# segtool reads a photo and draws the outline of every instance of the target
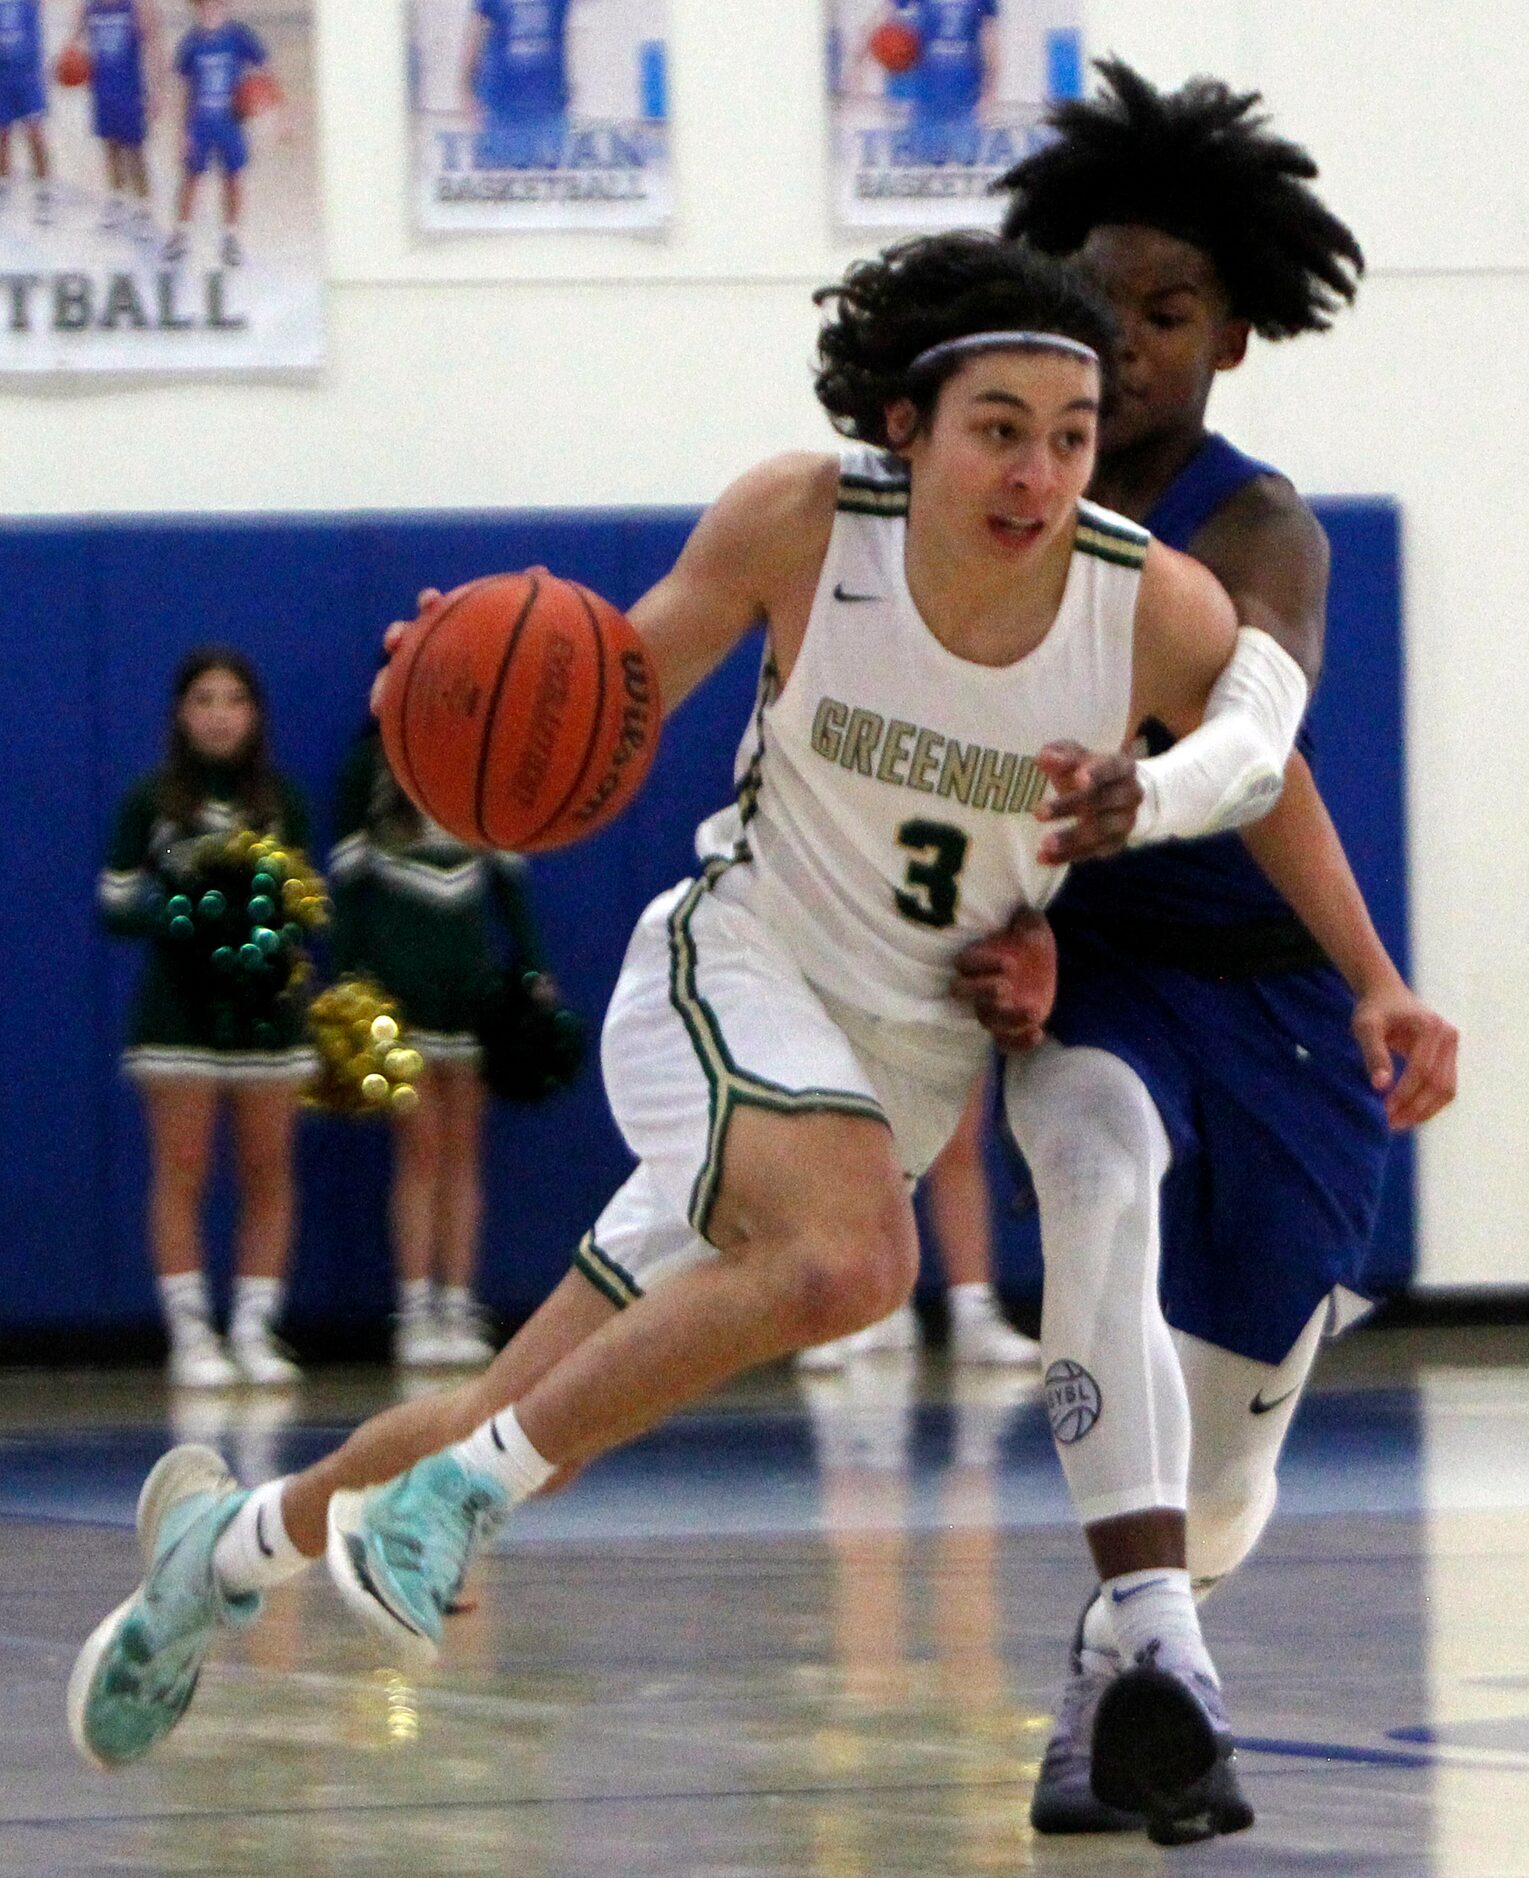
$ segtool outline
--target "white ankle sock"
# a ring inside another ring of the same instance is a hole
[[[1218,1681],[1202,1636],[1187,1570],[1162,1567],[1127,1573],[1101,1584],[1101,1602],[1108,1604],[1108,1616],[1128,1665],[1154,1643],[1162,1645],[1163,1656],[1177,1664],[1185,1664]]]
[[[427,1278],[405,1281],[400,1284],[398,1294],[400,1320],[407,1323],[418,1323],[427,1320],[432,1314],[433,1292],[431,1281]]]
[[[511,1407],[489,1419],[451,1450],[466,1468],[489,1476],[505,1488],[513,1504],[518,1504],[538,1491],[556,1471],[556,1465],[546,1460],[534,1447],[522,1430]]]
[[[255,1489],[217,1541],[213,1556],[213,1569],[223,1590],[230,1595],[261,1591],[288,1580],[313,1563],[291,1540],[283,1520],[280,1501],[285,1481],[278,1478]]]
[[[947,1294],[950,1311],[953,1318],[958,1320],[984,1316],[990,1314],[995,1302],[992,1285],[982,1281],[973,1281],[950,1286]]]
[[[450,1323],[470,1322],[474,1318],[476,1307],[470,1288],[463,1286],[442,1286],[437,1294],[437,1314],[442,1321]]]
[[[1081,1645],[1084,1655],[1096,1659],[1093,1663],[1085,1662],[1085,1668],[1119,1667],[1121,1659],[1120,1643],[1111,1619],[1109,1606],[1102,1591],[1093,1598],[1086,1611],[1083,1620]]]
[[[236,1282],[229,1332],[230,1341],[235,1342],[247,1337],[258,1338],[269,1332],[279,1314],[281,1305],[281,1282],[276,1278],[241,1276]]]
[[[188,1334],[207,1332],[211,1325],[211,1314],[204,1274],[198,1270],[159,1278],[158,1286],[163,1314],[172,1342]]]

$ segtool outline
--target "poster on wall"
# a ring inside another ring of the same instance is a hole
[[[49,377],[128,373],[253,373],[315,368],[323,354],[323,282],[313,83],[311,0],[0,0],[0,253],[0,377]]]
[[[1083,95],[1082,0],[828,0],[828,71],[836,222],[846,232],[996,224],[1000,205],[987,194],[993,182],[1034,146],[1043,112],[1053,101]]]
[[[668,224],[672,210],[667,127],[667,0],[412,0],[410,60],[416,224],[423,233],[549,229],[656,231]]]

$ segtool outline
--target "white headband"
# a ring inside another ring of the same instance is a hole
[[[972,334],[939,343],[927,349],[912,361],[908,370],[913,372],[948,358],[972,352],[1004,349],[1057,351],[1098,366],[1100,362],[1098,353],[1085,343],[1060,334],[1034,331],[1008,330]]]

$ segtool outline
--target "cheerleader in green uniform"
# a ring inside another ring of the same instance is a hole
[[[184,1387],[216,1388],[242,1381],[265,1385],[289,1384],[299,1373],[274,1339],[294,1215],[293,1138],[299,1087],[313,1066],[296,1000],[277,1002],[258,1024],[241,1023],[204,994],[170,928],[167,911],[176,894],[197,889],[192,871],[202,838],[248,827],[300,848],[308,837],[308,817],[296,790],[268,762],[263,694],[256,672],[240,653],[214,646],[188,654],[175,676],[167,760],[160,770],[136,784],[121,804],[97,897],[112,932],[149,941],[124,1065],[143,1097],[151,1150],[149,1237],[170,1338],[170,1381]],[[204,1270],[201,1210],[220,1108],[232,1125],[239,1200],[234,1297],[226,1348],[213,1327]]]
[[[424,818],[398,787],[385,763],[378,734],[371,729],[357,741],[341,778],[330,872],[335,911],[334,956],[337,969],[374,977],[398,1002],[410,1043],[425,1058],[418,1109],[395,1119],[390,1218],[399,1296],[394,1358],[403,1366],[479,1365],[494,1355],[472,1294],[482,1209],[481,1134],[486,1096],[474,1023],[475,1006],[499,972],[492,933],[496,913],[507,929],[518,970],[540,972],[540,947],[524,886],[525,864],[517,855],[472,851]]]

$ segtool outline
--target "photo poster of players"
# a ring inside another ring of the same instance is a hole
[[[410,49],[416,226],[424,233],[547,229],[661,231],[672,218],[667,92],[667,0],[412,0]]]
[[[1080,0],[827,0],[828,69],[835,219],[843,232],[995,225],[1001,212],[990,185],[1035,145],[1043,112],[1054,101],[1081,96],[1086,89]]]
[[[288,372],[318,367],[323,356],[323,270],[312,47],[312,0],[0,0],[0,378],[38,382],[87,374]]]

